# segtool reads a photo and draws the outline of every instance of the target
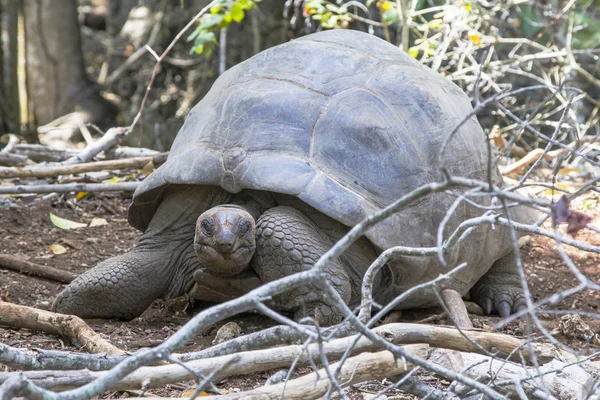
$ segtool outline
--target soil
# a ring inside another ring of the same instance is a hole
[[[77,201],[72,193],[44,199],[42,196],[0,197],[0,253],[13,255],[39,264],[74,272],[79,274],[103,260],[131,249],[141,234],[128,225],[126,217],[127,208],[131,201],[130,194],[90,194]],[[171,335],[190,318],[190,309],[185,297],[166,301],[158,300],[142,316],[131,321],[99,320],[88,320],[89,325],[116,346],[129,351],[155,346]],[[579,283],[563,262],[552,239],[537,236],[521,249],[529,285],[534,299],[538,300],[575,286]],[[0,300],[49,310],[54,297],[64,288],[62,284],[7,270],[0,268]],[[78,350],[73,344],[60,337],[25,329],[0,328],[0,342],[16,347],[27,348]],[[574,312],[600,313],[600,292],[584,290],[559,301],[551,309]],[[600,282],[599,254],[589,253],[565,246],[575,265],[592,281]],[[248,376],[232,377],[219,381],[216,386],[224,393],[249,389],[263,385],[273,371]],[[591,216],[596,227],[600,213],[600,196],[586,195],[573,202],[572,207]],[[50,220],[49,213],[74,221],[88,223],[95,217],[106,221],[106,225],[69,230],[58,229]],[[257,314],[244,314],[233,319],[246,334],[274,324]],[[401,319],[407,321],[422,320],[442,324],[450,323],[436,309],[404,312]],[[222,321],[188,343],[180,352],[196,350],[210,346],[219,327],[229,321]],[[150,390],[147,394],[167,396],[177,396],[194,387],[194,382],[186,382],[157,390]],[[568,345],[579,349],[592,346],[574,332],[558,333],[556,337]],[[349,397],[362,400],[364,393],[375,393],[383,386],[378,382],[369,382],[354,388]],[[547,330],[558,328],[561,316],[548,311],[539,315]],[[515,321],[498,330],[518,336],[527,334],[524,321]],[[577,236],[577,240],[600,246],[600,234],[585,228]],[[491,330],[499,317],[473,317],[474,325]],[[595,334],[600,330],[600,320],[585,315],[583,319]],[[60,243],[67,251],[63,254],[54,254],[49,247]],[[109,392],[104,398],[129,397],[133,393]],[[539,192],[536,196],[549,197],[549,193]],[[309,372],[308,368],[301,368],[299,372]],[[551,228],[548,221],[543,227]],[[395,398],[414,398],[407,396]]]

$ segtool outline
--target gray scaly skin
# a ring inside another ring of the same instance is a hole
[[[80,276],[61,293],[53,304],[53,311],[90,318],[114,318],[130,319],[139,315],[157,298],[178,296],[189,292],[192,298],[211,301],[226,301],[243,294],[264,283],[311,268],[328,249],[347,232],[347,228],[294,198],[279,195],[277,203],[286,205],[276,207],[274,203],[261,213],[261,207],[253,200],[228,204],[234,197],[218,187],[190,187],[175,188],[167,192],[150,225],[136,246],[130,252],[108,259]],[[523,308],[525,304],[516,269],[513,255],[509,254],[496,262],[490,270],[471,291],[471,298],[483,307],[486,314],[497,312],[504,317]],[[360,286],[363,274],[378,254],[368,241],[363,238],[353,245],[346,254],[326,267],[324,277],[338,292],[347,304],[356,305],[360,300]],[[329,325],[339,322],[341,317],[334,306],[319,296],[319,288],[307,285],[277,296],[272,303],[273,308],[294,312],[294,318],[299,321],[305,316],[314,317],[321,325]]]
[[[73,314],[86,318],[112,318],[131,319],[140,315],[156,298],[180,296],[190,289],[193,282],[192,273],[200,267],[192,245],[196,219],[201,213],[214,206],[229,201],[232,195],[219,188],[190,187],[181,187],[167,192],[152,221],[138,243],[131,251],[104,261],[75,279],[54,301],[52,310],[60,313]]]
[[[279,206],[268,209],[257,220],[251,204],[239,205],[227,205],[216,207],[204,213],[198,218],[196,226],[195,247],[201,266],[217,277],[231,277],[242,272],[250,265],[264,284],[292,274],[310,269],[334,243],[318,226],[299,210],[288,206]],[[319,296],[320,288],[310,285],[306,285],[280,295],[273,300],[272,305],[276,309],[294,312],[296,321],[306,316],[310,316],[323,325],[331,325],[341,321],[342,316],[334,305]],[[351,301],[352,293],[359,290],[360,280],[352,280],[347,270],[351,268],[341,260],[336,260],[325,268],[324,278],[335,288],[347,304]],[[201,276],[197,280],[197,285],[206,285]],[[202,297],[201,290],[196,289],[197,297]],[[373,250],[371,256],[375,258],[377,253]]]
[[[514,252],[509,254],[495,262],[489,272],[482,277],[470,291],[471,299],[481,306],[486,315],[496,312],[503,318],[507,317],[526,308],[526,300],[521,286],[514,255]]]

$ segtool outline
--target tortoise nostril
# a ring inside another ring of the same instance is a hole
[[[230,252],[233,248],[236,241],[236,237],[232,232],[228,231],[223,231],[214,237],[213,241],[215,249],[220,252]]]

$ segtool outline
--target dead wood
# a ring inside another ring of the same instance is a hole
[[[13,151],[15,147],[19,142],[19,140],[17,136],[13,134],[8,134],[8,142],[6,146],[0,151],[3,152],[9,153]]]
[[[134,158],[102,161],[78,164],[54,166],[39,166],[28,168],[0,168],[0,178],[54,177],[62,175],[78,174],[82,173],[98,171],[113,170],[127,168],[141,168],[154,160],[154,157],[138,157]]]
[[[111,388],[117,390],[139,389],[143,386],[156,387],[166,384],[195,378],[191,370],[197,373],[208,374],[218,368],[220,377],[258,372],[286,367],[290,366],[295,360],[300,364],[312,361],[319,362],[321,351],[326,355],[328,360],[333,361],[340,359],[355,340],[355,335],[330,341],[322,344],[314,343],[307,346],[295,345],[259,350],[242,352],[223,356],[186,362],[185,368],[178,364],[139,368]],[[432,346],[470,352],[482,352],[482,349],[499,357],[505,357],[514,352],[513,360],[530,360],[529,347],[524,345],[525,341],[517,339],[508,335],[484,332],[464,331],[468,339],[455,328],[398,323],[373,328],[373,332],[393,344],[428,344]],[[73,371],[34,371],[24,372],[24,376],[47,388],[57,388],[64,389],[76,387],[90,382],[105,375],[106,371],[95,372],[86,370]],[[380,346],[365,337],[361,337],[353,346],[351,355],[381,350]],[[554,357],[553,346],[533,343],[531,347],[536,354],[539,363],[546,362]],[[11,377],[11,373],[0,374],[0,383]]]
[[[556,158],[565,156],[569,154],[574,150],[578,149],[583,144],[597,142],[597,137],[585,137],[568,145],[569,149],[564,148],[545,152],[545,150],[540,148],[532,150],[519,160],[502,168],[501,169],[502,174],[508,176],[512,177],[520,173],[528,166],[536,162],[539,158],[543,156],[545,161],[550,162]]]
[[[94,157],[101,152],[109,149],[117,145],[121,142],[128,132],[126,128],[116,127],[118,128],[112,128],[107,131],[103,137],[76,155],[62,162],[62,165],[69,165],[83,163],[90,161]]]
[[[302,400],[317,399],[321,398],[329,391],[332,384],[328,377],[327,371],[323,368],[318,371],[287,382],[269,386],[265,386],[249,391],[221,396],[208,396],[204,398],[211,400],[230,400],[239,399],[250,400],[279,399],[284,398],[290,400],[297,399]],[[411,362],[405,362],[388,351],[373,353],[364,353],[346,360],[343,365],[337,378],[338,382],[345,387],[369,380],[382,380],[388,377],[406,373],[415,366]],[[429,345],[410,345],[403,348],[414,356],[427,359],[429,350]],[[340,363],[336,363],[329,366],[330,371],[334,371]]]
[[[78,183],[68,184],[29,185],[7,186],[0,186],[0,195],[5,194],[16,194],[35,193],[39,194],[44,193],[49,193],[84,192],[123,191],[134,192],[141,182],[134,182],[107,183],[93,184],[82,184]]]
[[[146,157],[155,156],[159,154],[169,154],[167,153],[160,153],[159,151],[146,148],[121,146],[122,147],[114,147],[104,152],[108,159],[132,158],[135,157]]]
[[[501,169],[503,175],[514,176],[522,172],[525,167],[532,164],[538,160],[544,153],[544,149],[535,149],[528,153],[524,157],[517,161],[511,164],[506,166]],[[550,161],[555,158],[553,152],[547,152],[544,158],[546,161]]]
[[[13,328],[22,328],[41,331],[53,334],[64,336],[78,342],[84,348],[91,353],[106,353],[110,355],[124,354],[124,351],[112,345],[89,327],[83,320],[76,316],[59,314],[30,307],[3,302],[0,302],[0,325]]]
[[[450,289],[445,289],[441,291],[441,296],[448,310],[450,316],[453,322],[461,329],[472,329],[473,325],[470,319],[464,302],[461,296],[457,291]]]
[[[593,387],[592,382],[596,380],[580,366],[557,360],[553,360],[540,368],[532,367],[527,368],[516,363],[506,362],[477,354],[454,352],[453,362],[445,366],[462,373],[472,378],[484,381],[494,377],[494,389],[509,398],[518,398],[517,382],[527,398],[546,398],[538,395],[548,393],[554,398],[560,400],[581,399],[588,398],[589,392]],[[462,397],[472,389],[460,383],[456,382],[452,384],[455,393]],[[539,375],[543,374],[543,378]]]
[[[5,152],[0,152],[0,165],[5,166],[22,166],[32,164],[31,160],[28,159],[27,156]]]
[[[0,254],[0,268],[16,271],[23,274],[32,275],[64,283],[69,283],[77,277],[77,274],[47,266],[41,265],[6,254]]]
[[[305,347],[301,345],[282,347],[273,352],[273,349],[246,352],[185,363],[186,369],[179,364],[151,367],[142,367],[125,377],[119,382],[111,387],[112,390],[124,390],[160,387],[164,385],[197,378],[191,371],[207,375],[218,369],[217,377],[246,374],[289,366],[297,357],[301,363],[306,363],[309,359],[318,362],[320,358],[318,344],[312,344],[305,352]],[[22,372],[23,376],[29,379],[38,386],[55,390],[63,390],[81,386],[105,375],[108,371],[98,371],[81,370],[77,371],[34,371]],[[330,360],[339,359],[345,351],[345,347],[340,342],[331,347],[332,342],[324,344],[324,351]],[[427,358],[429,346],[420,344],[418,345],[405,346],[405,350],[410,352],[419,357]],[[404,370],[395,369],[392,365],[386,363],[384,371],[390,370],[391,374],[383,373],[376,364],[370,367],[380,375],[379,379],[398,374]],[[16,373],[0,373],[0,384],[11,378]],[[390,360],[394,359],[393,354],[385,351],[381,353],[389,354]],[[345,346],[352,342],[349,340],[344,340]],[[373,357],[371,353],[365,362]],[[350,363],[352,357],[345,362]]]
[[[47,146],[36,144],[23,144],[21,145],[16,145],[14,149],[14,153],[26,156],[31,160],[35,162],[56,162],[63,161],[78,153],[78,151],[73,149],[55,149]]]

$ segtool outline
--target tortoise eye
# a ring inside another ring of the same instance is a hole
[[[204,219],[201,223],[202,228],[204,232],[207,236],[212,236],[212,235],[214,232],[214,222],[210,219]]]
[[[245,220],[240,221],[239,224],[239,232],[242,234],[244,234],[248,232],[250,228],[251,225],[249,221],[244,219]]]

